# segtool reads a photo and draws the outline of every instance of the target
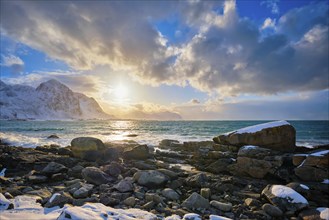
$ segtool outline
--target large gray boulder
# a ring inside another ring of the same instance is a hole
[[[96,138],[90,137],[77,137],[79,138],[74,138],[71,142],[71,150],[72,152],[74,157],[77,157],[82,159],[86,159],[90,161],[95,160],[99,157],[102,156],[100,152],[106,149],[106,148],[102,141]]]
[[[261,194],[263,196],[272,204],[278,207],[283,211],[291,211],[296,212],[308,207],[308,201],[300,194],[294,190],[289,187],[281,185],[267,185],[263,190]]]
[[[167,176],[160,172],[155,170],[150,170],[146,171],[139,171],[134,174],[133,179],[140,185],[145,186],[151,188],[156,188],[161,187],[166,184],[169,179]]]
[[[270,123],[261,124],[244,128],[224,134],[218,136],[213,138],[214,142],[218,144],[224,144],[236,146],[254,145],[270,149],[275,150],[286,152],[294,152],[296,145],[295,146],[296,138],[296,131],[294,127],[285,121],[275,121]]]
[[[105,173],[101,170],[99,168],[93,167],[87,167],[83,169],[81,175],[82,173],[82,177],[88,182],[97,185],[105,184],[114,180],[112,177]]]

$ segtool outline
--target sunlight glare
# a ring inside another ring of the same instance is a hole
[[[121,84],[119,85],[115,88],[114,93],[116,97],[116,98],[121,99],[126,98],[128,94],[128,90],[127,87]]]

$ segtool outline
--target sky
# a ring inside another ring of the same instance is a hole
[[[328,35],[329,9],[327,0],[308,1],[300,0],[280,0],[174,1],[30,1],[1,0],[1,80],[9,84],[23,84],[35,86],[49,79],[56,79],[70,87],[73,91],[80,92],[95,98],[106,112],[119,118],[173,120],[177,119],[192,120],[266,120],[274,119],[299,120],[328,120],[329,108]]]

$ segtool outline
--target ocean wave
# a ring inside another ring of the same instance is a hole
[[[10,145],[26,147],[32,148],[38,146],[44,145],[57,144],[61,146],[66,146],[67,140],[61,139],[48,139],[45,137],[34,137],[17,133],[11,132],[0,132],[0,137],[1,141]]]

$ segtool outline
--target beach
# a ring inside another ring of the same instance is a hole
[[[1,169],[5,169],[1,178],[1,197],[0,202],[3,206],[0,215],[5,219],[20,219],[24,216],[30,216],[24,219],[78,219],[99,218],[112,219],[111,215],[119,219],[274,219],[293,219],[299,217],[306,220],[308,216],[328,217],[328,163],[328,145],[312,148],[289,146],[278,149],[275,137],[279,137],[280,147],[294,139],[294,128],[287,122],[281,121],[227,133],[212,140],[202,141],[180,141],[167,139],[160,141],[158,145],[143,145],[133,141],[103,142],[98,138],[82,137],[73,139],[68,147],[53,144],[29,148],[17,146],[10,146],[1,142]],[[239,135],[238,140],[261,141],[262,147],[228,142],[235,139],[234,135]],[[266,141],[269,134],[274,132],[270,145]],[[282,143],[282,135],[290,132],[292,136],[286,137]],[[21,201],[28,201],[34,208],[32,212],[27,203]],[[256,133],[262,139],[253,139]]]

